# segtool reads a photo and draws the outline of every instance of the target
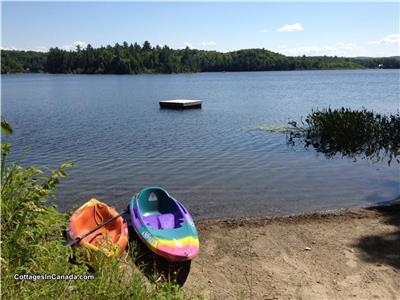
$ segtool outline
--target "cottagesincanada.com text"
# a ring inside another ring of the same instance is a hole
[[[18,281],[30,281],[51,280],[91,280],[95,279],[95,276],[91,274],[86,275],[68,274],[14,274],[14,279]]]

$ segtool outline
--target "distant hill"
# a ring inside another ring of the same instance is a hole
[[[351,58],[363,60],[376,59],[380,59],[387,58],[400,60],[400,56],[396,56],[382,57],[376,57],[360,56],[356,56],[358,57],[353,57]]]
[[[1,73],[41,72],[56,73],[89,74],[128,74],[151,73],[175,73],[235,71],[260,71],[283,70],[308,70],[331,69],[386,68],[400,68],[400,57],[373,58],[363,57],[354,58],[319,56],[311,57],[303,56],[295,57],[287,56],[264,49],[246,49],[224,53],[213,51],[190,49],[172,49],[167,46],[162,47],[158,46],[153,47],[146,41],[143,45],[123,43],[110,46],[95,48],[88,44],[86,48],[77,47],[76,51],[68,51],[57,48],[52,48],[46,53],[30,51],[21,51],[5,50],[1,51]]]
[[[358,61],[366,67],[369,68],[373,68],[394,69],[399,69],[400,67],[400,56],[393,56],[389,57],[357,57],[353,59],[357,61]]]
[[[1,50],[1,73],[10,73],[33,72],[44,72],[46,68],[47,60],[47,53],[30,51]]]

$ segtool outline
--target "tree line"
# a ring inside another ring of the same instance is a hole
[[[153,73],[168,73],[215,72],[290,70],[344,69],[367,68],[400,68],[400,57],[378,58],[354,58],[319,56],[309,57],[305,56],[293,57],[287,56],[264,49],[249,49],[227,52],[207,51],[187,48],[183,49],[173,49],[167,46],[153,46],[147,41],[142,45],[124,43],[93,48],[90,44],[83,48],[79,46],[73,51],[69,51],[58,48],[51,48],[46,53],[30,51],[17,51],[3,50],[1,54],[2,61],[1,68],[1,73],[39,72],[81,74],[130,74]]]

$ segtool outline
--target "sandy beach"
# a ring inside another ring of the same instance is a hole
[[[390,206],[357,209],[284,217],[231,220],[210,220],[198,222],[201,247],[199,257],[192,262],[189,275],[184,285],[185,291],[190,294],[202,293],[207,299],[400,299],[400,203],[396,202]]]

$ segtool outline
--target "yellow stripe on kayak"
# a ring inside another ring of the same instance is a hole
[[[157,238],[156,240],[157,242],[156,247],[160,245],[164,245],[170,247],[180,247],[191,246],[195,246],[199,247],[199,242],[198,238],[195,238],[191,236],[190,236],[188,237],[187,237],[179,239],[161,239]]]

